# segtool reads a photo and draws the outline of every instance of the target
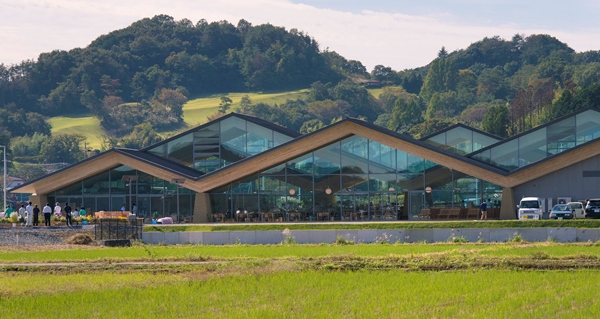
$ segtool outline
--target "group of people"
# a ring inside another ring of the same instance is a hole
[[[57,218],[63,217],[63,212],[68,227],[72,227],[73,218],[81,217],[88,215],[84,207],[72,209],[72,207],[67,203],[65,203],[63,208],[58,201],[53,209],[48,202],[43,208],[42,211],[45,222],[45,226],[50,226],[52,214]],[[23,203],[18,211],[19,221],[22,226],[39,226],[39,219],[40,209],[37,204],[33,205],[30,201],[26,207]],[[14,210],[8,205],[5,211],[6,216],[9,216]]]

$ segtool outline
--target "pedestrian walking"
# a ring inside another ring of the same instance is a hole
[[[39,209],[37,204],[36,203],[33,209],[33,225],[34,227],[38,227],[39,225],[39,217],[40,209]]]
[[[481,211],[481,220],[487,219],[487,204],[484,198],[480,207]]]
[[[52,212],[52,208],[49,205],[49,203],[45,203],[47,204],[44,206],[42,211],[44,215],[45,222],[45,226],[50,226],[51,223],[50,222]]]
[[[72,227],[72,209],[67,202],[66,204],[65,202],[64,210],[66,219],[66,223],[67,227]]]
[[[32,202],[29,202],[27,206],[26,207],[26,213],[27,217],[26,222],[26,226],[32,226],[33,220],[33,209]]]

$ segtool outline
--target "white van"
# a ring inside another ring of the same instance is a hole
[[[532,219],[537,220],[541,220],[543,216],[545,202],[544,198],[536,197],[525,197],[521,199],[519,206],[517,204],[518,212],[518,220],[528,220]]]

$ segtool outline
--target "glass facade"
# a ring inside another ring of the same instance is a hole
[[[542,160],[548,157],[565,151],[587,142],[594,140],[600,137],[600,113],[594,110],[587,110],[540,128],[532,130],[526,134],[521,135],[505,141],[471,155],[472,158],[508,171],[514,170],[534,163]]]
[[[222,120],[207,124],[174,139],[160,144],[147,150],[150,153],[198,170],[204,173],[211,172],[230,164],[259,153],[289,141],[294,138],[292,137],[235,116],[231,116]]]
[[[195,193],[183,187],[141,172],[126,166],[121,166],[76,182],[48,195],[48,203],[59,202],[63,205],[66,201],[74,208],[85,207],[87,212],[110,211],[118,211],[124,203],[129,211],[132,203],[136,204],[138,217],[150,218],[153,211],[158,211],[160,217],[170,216],[176,221],[179,214],[179,219],[192,215],[194,205]],[[128,181],[130,176],[136,176],[137,180]]]
[[[325,146],[210,192],[210,214],[217,217],[224,213],[226,218],[235,219],[238,213],[242,211],[244,218],[257,221],[377,220],[417,219],[416,215],[425,207],[447,207],[468,208],[478,204],[481,198],[497,198],[499,207],[502,189],[495,185],[450,169],[395,148],[355,135]]]
[[[491,145],[495,144],[502,140],[485,134],[483,134],[463,126],[457,126],[444,132],[439,133],[424,140],[425,142],[457,154],[466,155]]]

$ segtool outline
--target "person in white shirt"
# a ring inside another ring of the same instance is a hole
[[[26,226],[32,226],[33,218],[33,207],[31,202],[30,201],[26,207],[26,213],[27,217],[26,222]]]
[[[24,227],[25,221],[26,210],[24,205],[21,205],[21,206],[18,211],[19,219],[22,227],[23,225]]]
[[[52,208],[49,205],[49,203],[46,203],[46,206],[43,207],[43,211],[45,222],[45,226],[50,226],[50,220],[52,212]]]
[[[60,218],[62,216],[61,211],[62,209],[59,203],[57,202],[55,207],[54,210],[54,215],[58,218]]]

